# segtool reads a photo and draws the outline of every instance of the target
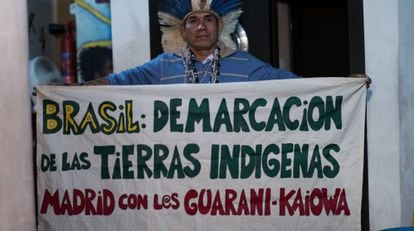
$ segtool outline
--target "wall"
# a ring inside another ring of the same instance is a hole
[[[411,120],[414,116],[414,81],[413,77],[414,69],[413,63],[414,57],[414,28],[411,24],[414,20],[414,0],[364,0],[365,41],[366,63],[367,74],[374,80],[370,90],[370,99],[368,105],[368,146],[370,225],[371,230],[377,230],[390,227],[409,226],[414,215],[414,154],[414,124]]]
[[[32,147],[31,116],[30,112],[31,108],[28,84],[28,26],[26,2],[13,0],[3,0],[0,9],[0,49],[1,53],[0,72],[0,162],[0,230],[4,231],[13,230],[25,231],[28,230],[36,230],[35,221],[35,210],[33,164]]]
[[[414,117],[414,75],[414,67],[413,63],[414,57],[414,28],[412,22],[414,22],[414,1],[410,0],[399,0],[399,4],[398,8],[399,12],[399,72],[400,104],[400,144],[401,160],[400,158],[401,180],[401,221],[403,226],[409,225],[414,215],[414,141],[414,123],[412,122]]]
[[[401,225],[400,169],[400,150],[399,146],[400,138],[399,88],[399,53],[398,0],[364,0],[364,21],[366,72],[373,80],[369,93],[368,110],[368,163],[369,185],[370,229],[374,230]]]
[[[112,40],[113,54],[114,72],[118,72],[123,70],[129,68],[142,64],[150,59],[150,54],[149,11],[148,0],[138,0],[140,1],[132,0],[111,0],[112,30]]]

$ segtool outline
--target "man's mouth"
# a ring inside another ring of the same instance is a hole
[[[210,36],[207,34],[199,34],[195,37],[200,38],[207,38]]]

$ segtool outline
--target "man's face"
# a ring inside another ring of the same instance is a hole
[[[214,48],[218,38],[219,27],[219,22],[216,16],[209,12],[194,12],[186,18],[183,26],[182,31],[184,38],[188,43],[190,48],[197,51],[204,50],[210,50]]]

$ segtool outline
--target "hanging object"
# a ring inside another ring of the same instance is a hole
[[[62,39],[61,40],[61,70],[64,81],[64,84],[69,85],[77,82],[77,78],[76,75],[77,71],[76,58],[76,44],[73,33],[75,28],[75,25],[73,21],[69,23],[68,23],[66,27],[66,31]]]
[[[49,58],[45,56],[37,56],[29,61],[29,75],[30,91],[32,91],[36,85],[51,85],[58,84],[58,85],[63,83],[63,79],[60,72],[58,68],[53,61]],[[32,94],[31,98],[33,107],[33,111],[36,112],[36,96]]]
[[[64,80],[64,84],[69,85],[77,82],[77,62],[76,56],[77,52],[76,47],[76,42],[74,37],[75,25],[74,21],[70,21],[66,26],[61,24],[49,24],[49,33],[56,35],[62,36],[60,43],[60,54],[61,58],[60,69]]]

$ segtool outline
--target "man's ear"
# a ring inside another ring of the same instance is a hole
[[[181,24],[179,28],[180,32],[180,33],[184,39],[185,37],[185,35],[184,24]]]
[[[219,34],[220,34],[224,26],[224,23],[222,19],[220,18],[218,21],[218,30]]]

